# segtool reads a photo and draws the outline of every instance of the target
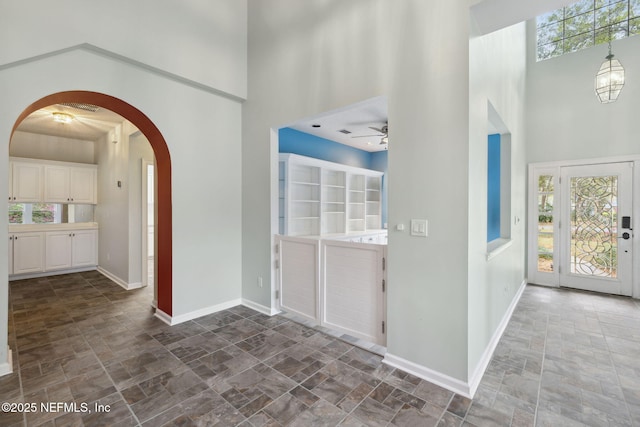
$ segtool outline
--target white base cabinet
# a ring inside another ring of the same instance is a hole
[[[71,259],[73,268],[91,266],[97,265],[97,230],[83,230],[81,231],[74,231],[72,237],[72,253]]]
[[[98,229],[65,229],[52,231],[34,232],[14,232],[9,234],[9,275],[13,278],[42,275],[48,272],[75,271],[97,266]]]
[[[95,266],[97,263],[96,251],[97,245],[97,230],[75,230],[69,231],[46,232],[46,271],[91,266]]]
[[[40,232],[31,232],[27,233],[16,233],[10,234],[10,257],[12,264],[9,269],[11,274],[15,275],[39,272],[44,271],[44,233]]]

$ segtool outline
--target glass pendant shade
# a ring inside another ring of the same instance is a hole
[[[601,66],[595,78],[595,91],[601,103],[608,103],[616,101],[624,85],[625,81],[624,69],[620,62],[616,59],[614,59],[614,54],[609,54]]]

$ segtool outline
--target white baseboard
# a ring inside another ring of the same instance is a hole
[[[7,347],[7,362],[5,363],[0,363],[0,376],[8,375],[9,374],[13,372],[12,352],[10,347]]]
[[[270,308],[261,304],[242,298],[242,305],[257,311],[261,313],[266,315],[271,316],[275,315],[281,312],[281,311],[274,308]]]
[[[494,333],[484,352],[471,376],[469,381],[470,395],[474,395],[487,368],[498,344],[525,289],[527,282],[526,277],[522,282],[517,292]]]
[[[138,289],[142,287],[142,283],[140,282],[127,283],[126,281],[104,269],[98,265],[97,270],[99,272],[126,290]]]
[[[447,389],[468,398],[473,398],[487,367],[500,340],[523,293],[527,283],[526,278],[521,284],[518,290],[486,348],[468,383],[433,370],[389,353],[385,354],[384,363],[412,374],[418,377]]]
[[[164,322],[171,326],[175,325],[224,310],[240,305],[241,305],[241,299],[237,299],[219,304],[176,316],[171,316],[156,308],[155,316]]]
[[[157,308],[156,309],[154,315],[156,317],[165,323],[170,326],[172,325],[172,320],[171,316],[165,313],[161,310]]]
[[[470,399],[471,395],[469,385],[463,381],[433,370],[389,353],[386,354],[382,362],[388,365],[402,370],[427,381],[440,386]]]

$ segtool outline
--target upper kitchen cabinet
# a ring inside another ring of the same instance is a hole
[[[73,163],[13,157],[10,159],[9,176],[9,202],[16,202],[76,204],[97,204],[97,166],[90,164]]]
[[[53,165],[44,165],[44,201],[52,203],[96,204],[96,196],[96,185],[97,171],[95,167],[90,166],[84,167]]]
[[[42,165],[34,163],[11,161],[9,167],[9,202],[40,202],[42,199],[42,176],[43,172]]]

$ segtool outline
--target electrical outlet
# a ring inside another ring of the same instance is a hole
[[[263,286],[263,281],[262,276],[258,276],[257,280],[257,284],[259,288],[262,288]]]

